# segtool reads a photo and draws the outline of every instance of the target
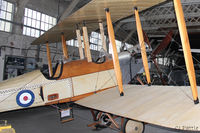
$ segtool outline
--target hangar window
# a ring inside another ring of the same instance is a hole
[[[100,34],[96,32],[92,32],[90,36],[90,48],[91,50],[100,51],[102,47],[102,43]],[[72,40],[74,39],[67,41],[67,45],[78,47],[79,47],[78,42],[77,40]],[[83,37],[84,36],[81,36],[82,44],[83,49],[84,48]],[[106,39],[106,36],[105,37]]]
[[[38,37],[43,34],[43,33],[51,28],[55,25],[56,25],[56,20],[57,22],[56,18],[42,13],[28,8],[25,8],[24,21],[23,34],[29,36],[34,37]]]
[[[121,46],[122,46],[122,42],[117,40],[115,40],[116,44],[117,51],[119,54],[120,50]],[[113,44],[109,43],[109,53],[112,54],[113,54],[112,45]]]
[[[67,40],[66,44],[71,46],[75,46],[78,45],[77,41],[73,39],[68,41]]]
[[[100,34],[96,32],[92,32],[90,38],[90,48],[93,50],[100,51],[102,47],[101,35]],[[105,37],[106,39],[106,36]]]
[[[2,0],[0,0],[0,30],[3,31],[7,32],[11,32],[12,22],[11,22],[13,19],[14,9],[14,5],[12,3]]]

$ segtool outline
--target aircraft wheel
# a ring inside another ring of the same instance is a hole
[[[123,130],[124,133],[143,133],[144,131],[144,124],[141,122],[139,122],[127,119],[124,123]]]
[[[111,125],[111,122],[108,116],[104,113],[97,112],[96,115],[97,120],[101,122],[100,124],[104,126],[108,126],[107,127]],[[100,115],[102,116],[99,116]],[[98,118],[99,118],[99,119],[98,120]]]

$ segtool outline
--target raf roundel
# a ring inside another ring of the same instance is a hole
[[[35,99],[34,93],[32,91],[28,90],[23,90],[21,91],[17,94],[16,101],[19,106],[24,107],[28,107],[32,105]]]

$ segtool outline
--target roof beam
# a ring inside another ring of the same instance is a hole
[[[122,24],[123,23],[118,23],[114,28],[115,33],[117,33],[117,32],[120,28]]]
[[[60,18],[59,22],[60,21],[62,21],[63,20],[72,13],[73,10],[79,2],[81,0],[72,0],[72,1],[69,6],[64,12]]]
[[[123,42],[127,42],[132,36],[135,31],[135,29],[133,29],[123,41]]]

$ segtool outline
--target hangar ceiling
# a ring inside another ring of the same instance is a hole
[[[170,0],[165,3],[161,5],[152,8],[144,11],[140,13],[140,15],[144,31],[145,31],[150,39],[151,42],[155,41],[153,40],[159,41],[163,39],[168,32],[170,30],[174,30],[176,34],[178,34],[177,25],[172,0]],[[71,14],[79,9],[86,4],[92,0],[33,0],[35,1],[29,0],[7,0],[13,2],[14,2],[19,5],[27,6],[28,7],[32,7],[33,9],[42,10],[42,12],[47,12],[51,15],[58,18],[58,20],[62,20]],[[198,0],[182,0],[183,7],[185,15],[187,27],[189,32],[189,37],[190,35],[192,43],[198,43],[195,41],[199,38],[196,38],[198,35],[200,31],[200,1]],[[116,37],[119,40],[123,42],[127,42],[131,44],[137,44],[137,38],[134,15],[133,17],[133,15],[129,17],[121,20],[115,23],[114,24],[115,31]],[[107,30],[105,27],[105,34]],[[56,16],[55,14],[56,11]]]
[[[173,3],[174,2],[170,1],[161,5],[147,10],[140,13],[140,17],[142,22],[143,29],[147,34],[151,41],[153,39],[160,41],[164,38],[170,30],[173,30],[176,35],[178,34],[178,30],[174,8]],[[198,0],[182,0],[182,3],[187,27],[191,42],[195,43],[195,41],[199,38],[196,38],[200,32],[200,1]],[[137,39],[135,19],[133,15],[129,17],[119,21],[115,25],[115,34],[116,32],[119,40],[126,42],[130,42],[128,43],[133,44],[137,43]]]

